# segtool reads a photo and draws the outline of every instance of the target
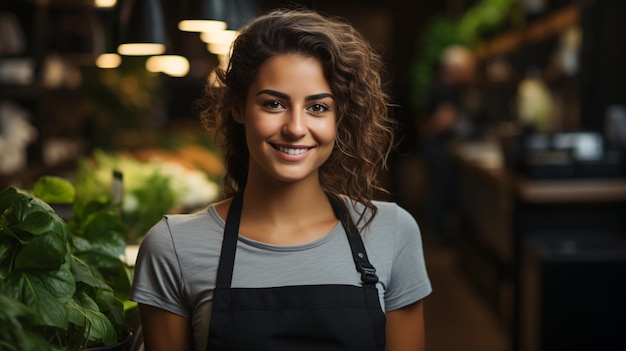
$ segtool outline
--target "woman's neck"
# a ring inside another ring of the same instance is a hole
[[[305,182],[274,184],[256,184],[252,182],[247,184],[244,193],[242,215],[240,223],[240,233],[248,238],[263,242],[279,245],[296,245],[314,241],[324,236],[333,229],[337,221],[327,196],[318,182]]]

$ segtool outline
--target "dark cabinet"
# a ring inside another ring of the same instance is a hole
[[[598,350],[625,350],[626,310],[626,179],[590,179],[530,180],[511,173],[503,168],[485,166],[476,159],[468,159],[461,153],[455,153],[458,167],[458,213],[463,223],[458,242],[460,260],[471,281],[510,332],[511,350],[520,351]]]
[[[623,238],[590,232],[574,235],[570,233],[546,233],[529,234],[525,241],[521,262],[520,307],[520,351],[539,351],[562,350],[574,351],[601,350],[626,350],[626,318],[626,243]]]

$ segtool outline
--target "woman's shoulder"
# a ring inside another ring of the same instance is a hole
[[[145,236],[144,240],[168,240],[176,241],[183,238],[186,240],[192,237],[204,236],[208,233],[216,231],[221,231],[223,227],[223,222],[217,213],[213,204],[193,213],[177,214],[167,214],[151,228]]]
[[[376,207],[376,211],[374,219],[371,224],[392,221],[398,224],[410,223],[415,223],[415,219],[411,213],[397,203],[392,201],[375,200],[371,203]],[[356,201],[350,201],[351,205],[350,208],[352,215],[358,218],[365,208],[363,203]],[[366,210],[364,220],[368,220],[372,214],[371,212]]]
[[[214,203],[208,206],[194,212],[190,213],[168,214],[164,214],[162,221],[167,222],[170,226],[173,225],[192,225],[198,222],[215,221],[214,215],[215,209]]]

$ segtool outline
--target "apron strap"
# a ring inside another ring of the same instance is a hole
[[[224,231],[224,235],[218,268],[216,284],[216,288],[228,289],[231,287],[235,256],[240,220],[242,209],[243,193],[239,191],[233,198],[228,212]]]
[[[374,266],[370,263],[360,234],[350,215],[345,202],[333,194],[328,194],[332,206],[336,216],[339,218],[347,234],[347,236],[351,249],[353,258],[357,269],[361,274],[361,280],[364,285],[375,285],[379,280]]]

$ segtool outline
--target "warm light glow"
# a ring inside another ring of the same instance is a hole
[[[210,52],[217,55],[228,55],[230,54],[231,46],[230,44],[225,44],[209,43],[207,46],[209,52]]]
[[[171,76],[178,77],[182,77],[186,75],[189,71],[189,62],[185,57],[176,55],[162,55],[158,56],[153,56],[149,58],[146,62],[146,69],[151,72],[157,73],[162,72]]]
[[[125,44],[118,45],[118,53],[123,55],[134,56],[140,56],[159,55],[165,52],[165,45],[161,44],[151,43],[129,43]]]
[[[96,60],[96,66],[100,68],[117,68],[121,63],[121,56],[115,53],[106,53],[99,55],[97,59]]]
[[[196,32],[200,32],[221,31],[226,29],[227,25],[224,21],[208,20],[181,20],[178,25],[179,30],[183,31]]]
[[[219,32],[208,32],[202,34],[204,41],[208,42],[207,48],[211,53],[219,55],[229,55],[233,43],[235,39],[239,32],[232,30],[226,30]]]
[[[110,8],[115,6],[117,2],[117,0],[94,0],[94,3],[95,7],[102,8]]]
[[[238,32],[234,30],[219,30],[221,31],[216,31],[202,32],[200,36],[202,41],[206,43],[214,43],[221,44],[219,43],[229,44],[233,42]]]

